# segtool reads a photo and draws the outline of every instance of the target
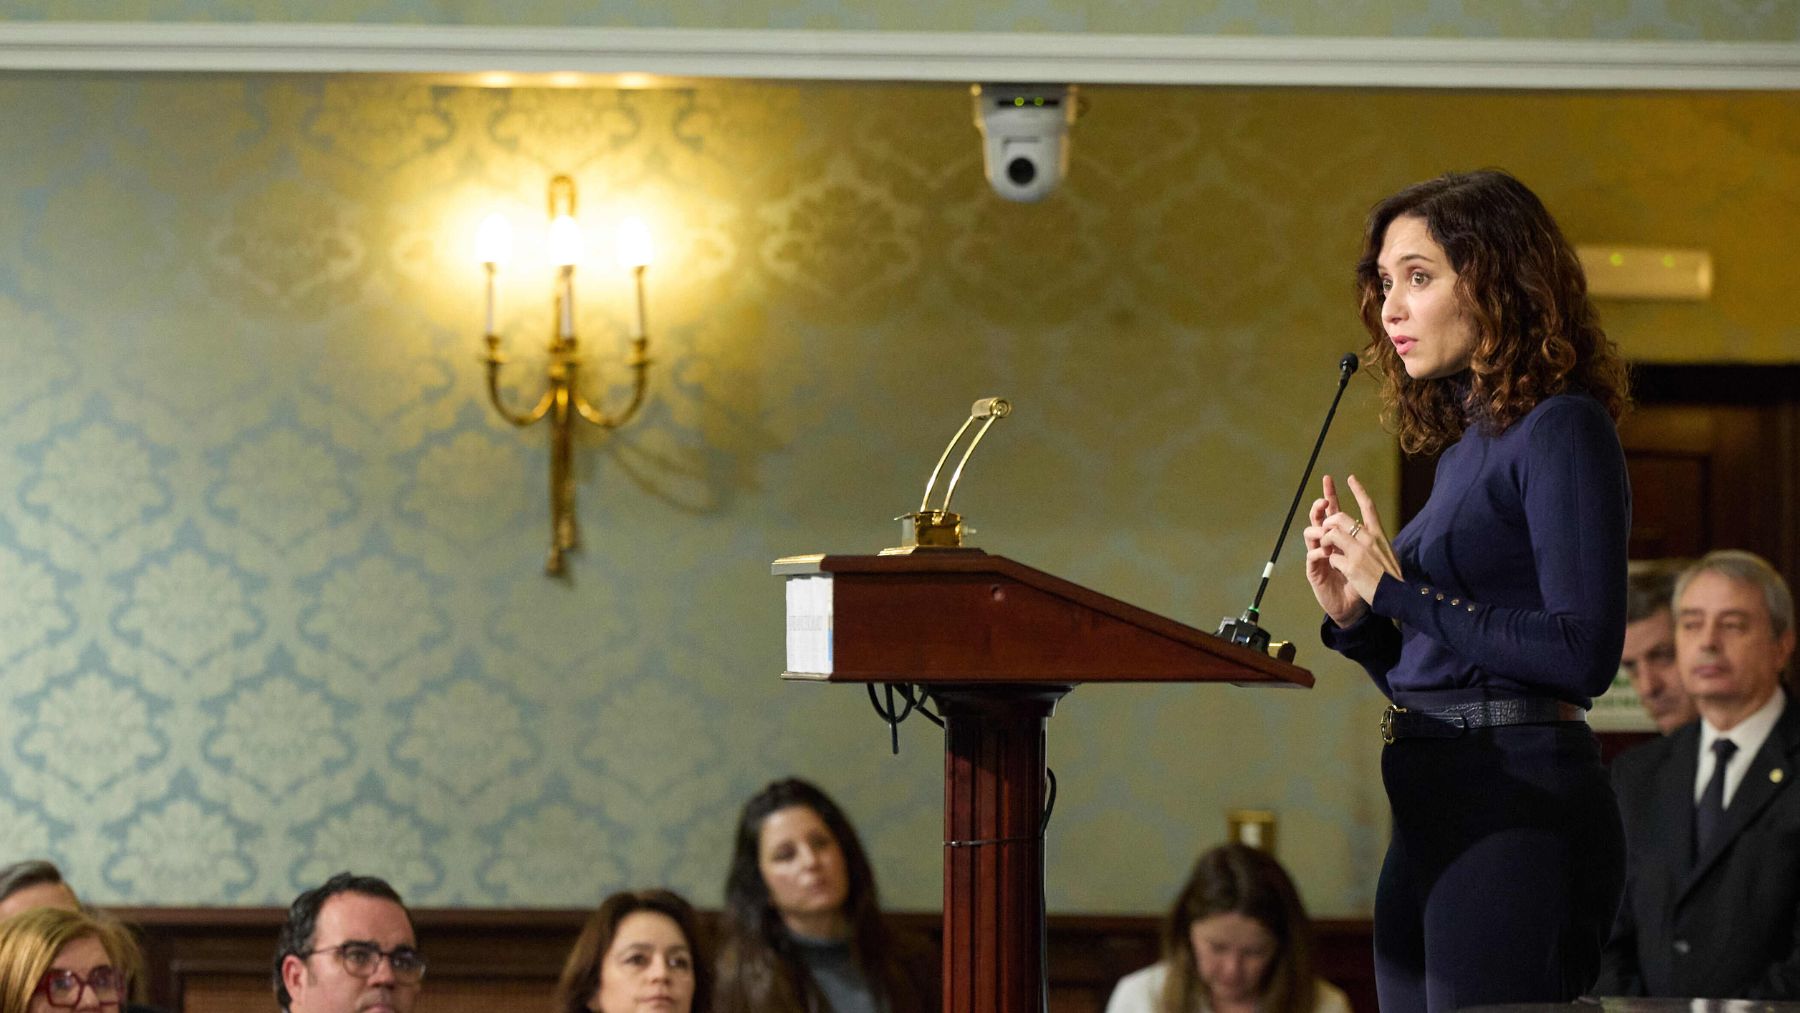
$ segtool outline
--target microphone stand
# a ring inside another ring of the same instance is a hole
[[[1354,353],[1346,353],[1339,361],[1340,375],[1336,391],[1269,559],[1264,567],[1259,585],[1252,602],[1238,619],[1223,618],[1216,635],[1233,643],[1244,645],[1265,653],[1270,651],[1271,635],[1259,625],[1261,603],[1280,552],[1335,414],[1336,409],[1351,377],[1360,364]],[[1291,642],[1283,642],[1276,655],[1283,660],[1291,660],[1295,653]]]

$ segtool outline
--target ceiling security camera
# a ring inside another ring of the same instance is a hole
[[[987,179],[998,195],[1014,202],[1036,202],[1051,194],[1066,173],[1068,162],[1068,132],[1075,119],[1076,86],[981,84],[972,86],[976,123],[984,138],[984,162]]]

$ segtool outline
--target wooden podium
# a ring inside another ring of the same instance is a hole
[[[774,573],[787,579],[788,679],[850,683],[911,683],[930,692],[945,720],[944,897],[944,1012],[949,1013],[1038,1013],[1044,1001],[1041,894],[1044,862],[1045,728],[1057,700],[1081,682],[1227,682],[1238,685],[1312,686],[1312,675],[1296,666],[977,548],[919,549],[905,555],[788,557],[775,562]]]

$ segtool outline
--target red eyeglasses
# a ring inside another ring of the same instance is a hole
[[[86,977],[72,970],[50,970],[43,975],[35,992],[44,996],[50,1005],[63,1008],[72,1008],[78,1004],[84,987],[93,991],[96,1002],[102,1006],[117,1006],[125,986],[125,974],[111,967],[103,965],[92,969]]]

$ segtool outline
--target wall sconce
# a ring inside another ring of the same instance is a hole
[[[574,327],[574,271],[580,255],[581,235],[576,219],[576,190],[572,178],[558,174],[549,184],[549,227],[547,252],[556,269],[554,327],[550,342],[545,391],[533,408],[520,414],[505,406],[499,388],[499,373],[507,358],[500,349],[501,339],[495,331],[496,274],[510,253],[511,229],[503,216],[491,214],[478,229],[475,245],[486,274],[485,332],[488,393],[497,412],[512,425],[523,428],[548,418],[551,428],[549,495],[552,532],[545,572],[556,577],[565,573],[565,553],[580,546],[571,460],[574,417],[610,431],[634,417],[644,401],[648,367],[644,277],[652,252],[649,232],[641,218],[627,218],[621,225],[618,241],[618,259],[634,273],[636,309],[626,364],[634,374],[630,401],[618,414],[608,414],[587,400],[577,388],[581,365]]]

